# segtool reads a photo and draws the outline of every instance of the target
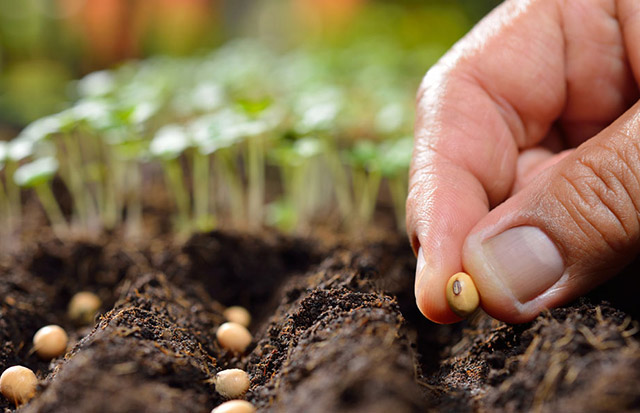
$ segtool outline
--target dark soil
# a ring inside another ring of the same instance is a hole
[[[245,398],[264,412],[345,412],[506,411],[577,412],[640,411],[640,347],[637,302],[623,298],[634,285],[618,279],[591,297],[546,313],[525,325],[506,325],[481,314],[465,324],[441,326],[427,322],[416,309],[412,292],[415,261],[406,242],[401,238],[363,244],[319,242],[267,234],[259,236],[217,232],[195,236],[181,246],[162,238],[132,247],[115,238],[102,242],[45,240],[0,263],[0,371],[16,363],[31,367],[42,381],[37,395],[21,412],[208,412],[224,400],[215,391],[211,378],[222,368],[239,367],[250,373],[251,387]],[[215,333],[225,306],[238,304],[249,308],[253,316],[254,342],[244,355],[233,355],[216,344]],[[71,335],[70,351],[63,357],[46,363],[31,354],[31,340],[36,329],[51,323],[61,324]],[[75,327],[66,316],[66,306],[74,292],[83,290],[95,291],[105,303],[93,327]],[[0,395],[0,409],[11,411],[15,407]],[[624,293],[616,295],[614,285],[625,285]],[[603,293],[612,303],[602,302]]]

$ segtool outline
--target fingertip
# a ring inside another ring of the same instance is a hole
[[[463,319],[454,313],[447,304],[445,291],[447,278],[439,276],[430,271],[425,264],[426,260],[422,254],[421,248],[419,248],[418,258],[418,262],[416,270],[415,288],[416,304],[423,315],[431,321],[442,324],[446,324],[458,322]]]
[[[440,324],[449,324],[458,322],[462,320],[462,318],[453,313],[445,302],[443,307],[435,304],[434,300],[431,297],[428,290],[416,290],[416,303],[418,308],[425,317],[431,321]]]

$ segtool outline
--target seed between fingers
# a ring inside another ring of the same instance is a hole
[[[453,275],[449,280],[446,287],[446,296],[449,306],[454,313],[461,317],[466,318],[476,311],[479,305],[479,295],[474,283],[470,276],[462,271]]]

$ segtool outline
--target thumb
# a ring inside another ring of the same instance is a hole
[[[463,249],[463,267],[472,275],[481,295],[482,307],[491,315],[507,322],[523,322],[531,320],[543,309],[557,306],[580,296],[612,276],[635,257],[639,249],[640,225],[640,103],[636,104],[610,126],[542,173],[524,188],[488,214],[473,228],[467,237]]]

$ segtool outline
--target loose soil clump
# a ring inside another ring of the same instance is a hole
[[[417,311],[412,291],[415,261],[405,240],[393,238],[365,243],[326,243],[265,233],[260,236],[225,232],[196,235],[180,246],[161,238],[144,245],[129,246],[114,237],[102,243],[77,240],[47,240],[0,264],[0,370],[19,363],[32,369],[41,381],[37,396],[19,411],[30,412],[207,412],[227,399],[215,392],[215,375],[223,369],[240,368],[248,373],[252,383],[244,397],[262,412],[365,412],[484,411],[630,411],[640,409],[640,349],[637,323],[632,316],[594,296],[543,314],[529,324],[507,325],[480,314],[463,325],[441,326],[427,322]],[[225,322],[224,309],[237,304],[250,310],[253,342],[242,355],[227,350],[216,341],[216,329]],[[32,335],[42,326],[56,323],[68,331],[72,350],[51,362],[40,360],[31,350]],[[93,325],[80,327],[67,317],[67,304],[78,291],[94,291],[104,304]],[[13,411],[14,405],[0,396],[0,410]]]

